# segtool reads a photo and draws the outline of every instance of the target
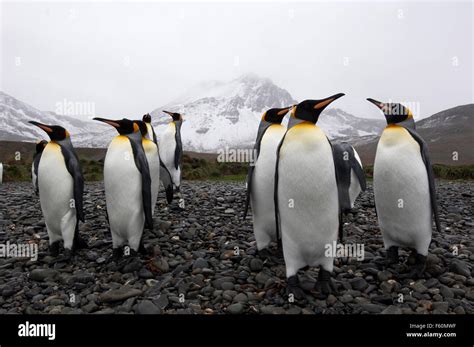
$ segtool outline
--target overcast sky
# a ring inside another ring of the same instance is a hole
[[[1,90],[42,110],[55,110],[56,104],[63,100],[95,103],[96,114],[116,117],[141,115],[166,103],[197,83],[208,80],[229,80],[249,71],[271,79],[279,86],[286,89],[298,100],[309,98],[322,98],[342,91],[348,95],[337,101],[337,106],[354,115],[365,117],[381,117],[374,106],[365,101],[368,96],[382,101],[391,100],[419,103],[414,116],[422,118],[449,107],[473,102],[473,6],[470,1],[459,3],[447,1],[410,4],[402,2],[345,2],[287,3],[283,2],[249,3],[177,3],[155,2],[137,3],[99,2],[77,3],[42,2],[2,3]]]

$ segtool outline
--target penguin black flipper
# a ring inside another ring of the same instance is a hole
[[[141,174],[142,180],[142,197],[143,205],[145,216],[145,227],[152,229],[153,227],[151,196],[151,177],[147,159],[143,148],[141,143],[137,143],[134,139],[128,138],[131,145],[134,157],[134,160],[137,168]]]
[[[173,185],[171,175],[166,167],[162,161],[160,157],[159,159],[160,163],[160,179],[164,186],[167,200],[168,204],[172,203],[173,197]],[[153,127],[151,127],[152,131],[152,135],[153,141],[156,144],[157,148],[158,156],[159,154],[159,146],[156,134]]]
[[[244,210],[243,219],[245,219],[247,215],[250,202],[250,198],[252,183],[254,168],[259,155],[261,145],[261,141],[266,131],[272,124],[268,122],[262,122],[259,127],[255,144],[254,149],[255,158],[254,163],[249,165],[247,176],[247,188],[245,205]]]
[[[335,162],[336,174],[338,178],[338,190],[342,204],[343,213],[348,213],[351,209],[349,192],[351,181],[351,172],[353,170],[357,178],[362,191],[366,191],[366,181],[365,174],[361,165],[355,156],[354,148],[349,144],[345,142],[332,144],[334,158]]]
[[[350,201],[348,192],[350,184],[350,164],[346,161],[343,160],[344,150],[341,146],[335,145],[326,137],[329,144],[330,144],[333,154],[333,158],[335,169],[335,174],[336,182],[338,193],[338,217],[339,221],[338,232],[340,242],[344,241],[343,240],[343,221],[342,217],[344,208],[348,206],[350,211]]]
[[[172,203],[173,197],[173,184],[170,172],[169,171],[164,164],[160,157],[160,178],[162,182],[165,189],[166,196],[168,204]]]
[[[181,137],[181,133],[180,128],[181,130],[182,121],[175,121],[176,130],[175,131],[175,140],[176,144],[175,153],[175,158],[174,163],[175,161],[175,167],[177,170],[181,162],[183,151]]]
[[[423,140],[415,130],[409,127],[406,126],[404,127],[419,145],[422,158],[426,168],[428,179],[430,195],[430,200],[433,214],[437,231],[439,232],[441,231],[441,227],[439,219],[439,215],[436,196],[436,189],[433,170],[429,154],[428,148],[425,141]]]
[[[337,143],[333,144],[328,140],[331,144],[333,155],[334,161],[337,186],[340,211],[345,214],[349,212],[351,208],[349,193],[349,190],[351,182],[351,173],[350,152],[348,146],[352,151],[352,148],[346,143]]]
[[[84,186],[84,180],[80,163],[79,159],[73,148],[70,144],[59,143],[61,150],[65,160],[66,167],[73,179],[73,192],[75,208],[76,208],[77,219],[84,222],[83,200]]]
[[[157,146],[158,148],[158,143],[156,134],[153,127],[151,126],[152,131],[152,135],[153,141]]]
[[[37,196],[39,194],[38,179],[38,173],[39,163],[41,158],[42,152],[40,153],[36,153],[33,158],[33,170],[36,178],[35,181],[35,192]]]
[[[350,165],[356,176],[358,180],[361,190],[361,191],[365,191],[366,189],[366,179],[364,171],[361,165],[355,156],[354,148],[349,144],[348,143],[344,143],[347,147],[349,154],[349,159]]]
[[[274,180],[274,203],[275,215],[276,231],[277,241],[278,247],[282,248],[281,241],[280,218],[279,209],[278,191],[279,169],[279,157],[281,148],[284,142],[286,136],[288,132],[288,130],[287,130],[281,140],[277,148],[276,153],[276,160]]]

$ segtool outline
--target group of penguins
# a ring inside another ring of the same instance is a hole
[[[253,216],[254,232],[258,251],[264,254],[273,241],[281,246],[286,267],[287,291],[298,299],[305,295],[299,283],[297,271],[311,267],[320,267],[315,289],[324,297],[336,290],[331,278],[335,258],[326,255],[326,247],[343,241],[343,229],[342,215],[350,212],[358,195],[367,188],[360,158],[354,148],[347,143],[331,143],[317,123],[322,112],[326,107],[345,94],[341,93],[323,99],[303,101],[290,107],[270,109],[263,114],[258,130],[255,146],[256,160],[249,166],[244,219],[251,204]],[[387,255],[386,265],[398,263],[398,247],[411,248],[413,265],[410,276],[421,276],[426,266],[426,258],[431,240],[433,215],[438,232],[440,230],[433,173],[426,144],[417,133],[411,111],[402,105],[366,99],[383,111],[387,124],[378,142],[374,166],[373,181],[376,211]],[[164,186],[168,203],[172,201],[175,191],[179,197],[180,207],[185,208],[180,190],[182,149],[180,128],[183,120],[180,113],[165,112],[173,118],[158,143],[149,113],[140,120],[93,118],[114,127],[118,132],[108,147],[104,163],[104,181],[108,220],[112,238],[114,258],[124,256],[124,247],[128,246],[132,252],[144,251],[142,240],[144,229],[152,227],[154,210],[161,180]],[[58,256],[59,242],[63,240],[65,257],[69,257],[75,249],[88,246],[78,234],[78,222],[84,221],[83,200],[84,181],[79,161],[71,142],[69,133],[62,127],[31,122],[49,134],[50,142],[43,141],[38,144],[32,167],[33,185],[39,193],[41,207],[45,220],[52,255]],[[286,128],[281,124],[287,113],[291,114]]]
[[[147,113],[141,120],[93,118],[115,128],[119,134],[112,139],[108,147],[104,163],[104,181],[108,222],[112,236],[113,256],[117,259],[124,255],[145,251],[142,241],[142,235],[145,228],[153,229],[153,216],[161,181],[165,189],[167,201],[171,203],[176,192],[179,207],[184,209],[184,200],[180,192],[182,152],[181,127],[183,120],[182,115],[178,113],[163,111],[172,117],[159,142],[151,122],[151,116]],[[40,141],[37,145],[32,164],[32,178],[34,190],[39,195],[40,203],[49,239],[50,251],[53,256],[59,256],[61,240],[64,247],[64,258],[69,259],[76,249],[87,248],[87,243],[79,236],[79,221],[84,222],[83,200],[84,186],[84,178],[78,157],[72,145],[69,132],[61,126],[43,124],[33,121],[29,122],[48,133],[50,141]]]
[[[252,207],[254,231],[258,252],[268,257],[268,246],[274,241],[282,248],[286,268],[287,292],[299,300],[305,296],[298,279],[298,271],[310,267],[320,267],[315,287],[321,297],[325,297],[337,289],[331,279],[334,263],[333,255],[327,256],[327,245],[343,242],[342,215],[350,212],[359,193],[365,190],[366,184],[364,173],[359,156],[353,147],[347,143],[331,143],[317,123],[322,112],[326,107],[344,94],[340,93],[324,99],[316,100],[306,100],[287,108],[273,108],[264,113],[261,120],[254,149],[257,158],[247,174],[247,196],[244,214],[245,219],[250,203]],[[373,181],[376,211],[387,255],[384,265],[389,266],[399,262],[398,247],[404,247],[412,250],[410,263],[414,265],[407,277],[416,278],[423,275],[426,265],[426,258],[432,235],[432,215],[438,231],[440,230],[433,173],[426,144],[416,132],[413,116],[409,109],[400,104],[380,102],[370,98],[366,99],[379,108],[385,116],[387,124],[378,142],[374,166]],[[288,111],[290,115],[287,128],[280,124]]]

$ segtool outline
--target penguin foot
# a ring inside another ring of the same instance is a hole
[[[259,258],[264,261],[264,260],[269,259],[272,257],[272,253],[271,252],[268,248],[265,248],[261,250],[256,251],[259,253],[257,253]]]
[[[64,249],[64,250],[63,254],[56,259],[56,263],[63,262],[69,262],[72,260],[73,256],[73,250],[69,249]]]
[[[83,238],[78,235],[77,236],[74,241],[74,250],[85,249],[89,248],[87,243]]]
[[[415,264],[411,270],[408,274],[401,275],[400,277],[403,278],[417,279],[426,277],[425,276],[426,262],[427,257],[417,253],[412,254],[412,255],[415,261]]]
[[[399,262],[398,247],[396,246],[392,246],[388,249],[387,250],[387,257],[385,263],[386,266],[388,266],[396,264]]]
[[[300,286],[298,277],[297,275],[293,275],[287,279],[287,283],[286,292],[287,296],[288,296],[292,295],[294,299],[299,300],[304,300],[306,296],[303,290]]]
[[[121,247],[116,247],[118,248],[113,248],[112,253],[112,259],[113,261],[117,261],[120,260],[123,255],[123,248]]]
[[[54,242],[49,246],[49,252],[52,257],[57,257],[59,254],[60,246],[60,242],[59,240]]]
[[[150,253],[149,249],[148,251],[144,244],[142,240],[139,245],[138,252],[140,254],[145,256],[150,254]]]
[[[321,268],[318,275],[318,279],[315,285],[315,290],[319,292],[320,293],[318,297],[320,299],[326,299],[329,294],[337,293],[337,289],[335,284],[334,283],[331,278],[331,273]]]

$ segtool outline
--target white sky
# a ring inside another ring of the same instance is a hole
[[[450,1],[414,3],[394,2],[344,2],[288,3],[284,2],[244,3],[195,2],[191,3],[143,2],[28,2],[3,2],[1,22],[1,90],[42,110],[55,110],[57,103],[66,100],[74,102],[93,102],[97,115],[118,117],[141,115],[166,103],[197,83],[208,80],[228,80],[248,72],[271,78],[278,86],[287,89],[295,99],[322,98],[338,92],[347,93],[333,105],[361,117],[380,117],[378,110],[364,99],[370,97],[381,100],[416,102],[419,108],[414,110],[418,119],[450,107],[473,102],[473,6],[471,1],[456,3]]]

